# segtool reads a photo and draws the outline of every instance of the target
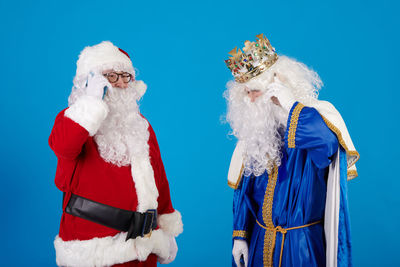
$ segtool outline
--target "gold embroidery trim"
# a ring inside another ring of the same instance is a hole
[[[228,186],[232,188],[233,189],[237,189],[240,183],[242,176],[244,168],[244,167],[243,163],[239,174],[238,180],[237,178],[236,183],[234,183],[228,180]]]
[[[352,166],[359,160],[360,156],[358,152],[353,150],[349,150],[345,142],[339,129],[332,123],[326,118],[320,114],[328,128],[335,133],[341,146],[346,150],[346,154],[350,157],[353,157],[353,159],[349,161],[348,168]],[[305,106],[299,102],[292,113],[289,129],[288,136],[288,148],[295,148],[295,137],[298,121],[299,115],[301,111]],[[358,175],[357,171],[351,169],[348,173],[348,180],[351,180],[357,177]]]
[[[288,148],[295,148],[295,137],[298,121],[299,115],[301,111],[304,107],[304,105],[300,103],[298,103],[294,109],[291,116],[288,134]]]
[[[273,169],[271,174],[269,174],[269,178],[266,191],[264,196],[263,209],[262,211],[264,224],[270,229],[274,229],[275,227],[272,220],[272,214],[273,200],[278,174],[278,168],[274,163]],[[272,262],[273,252],[275,244],[275,237],[276,233],[267,230],[265,233],[264,241],[263,258],[263,262],[264,266],[272,266]]]
[[[232,236],[232,237],[236,237],[247,238],[247,231],[243,230],[234,230]]]
[[[349,150],[349,149],[346,144],[339,129],[325,117],[321,115],[321,116],[328,127],[331,131],[335,133],[341,146],[346,150],[346,154],[349,156],[354,157],[354,159],[350,161],[347,167],[348,169],[352,166],[359,160],[360,156],[358,152],[353,150]],[[357,171],[353,170],[349,170],[348,173],[348,180],[354,179],[358,176]]]
[[[351,180],[357,177],[358,175],[357,171],[355,170],[348,170],[347,173],[348,180]]]
[[[263,267],[273,267],[273,255],[276,243],[276,233],[278,232],[282,234],[282,238],[280,254],[279,267],[281,266],[282,260],[283,250],[286,232],[291,230],[303,228],[320,223],[322,221],[317,221],[312,223],[300,226],[287,228],[283,228],[280,226],[274,226],[272,218],[272,213],[274,193],[277,181],[278,175],[278,168],[275,163],[271,174],[269,174],[269,178],[263,204],[263,219],[264,225],[257,220],[256,221],[259,226],[266,230],[264,238],[263,261]]]

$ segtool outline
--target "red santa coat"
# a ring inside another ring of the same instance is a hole
[[[132,176],[134,165],[119,167],[105,161],[100,155],[93,137],[108,111],[106,105],[100,100],[87,97],[78,101],[71,107],[60,112],[56,118],[49,140],[50,146],[57,156],[58,160],[55,183],[60,190],[66,193],[63,205],[64,210],[72,193],[98,202],[122,209],[136,211],[139,206],[151,198],[152,194],[145,191],[150,187]],[[119,231],[63,212],[59,234],[56,238],[55,243],[57,264],[63,266],[104,266],[136,260],[145,260],[151,252],[166,259],[169,252],[169,236],[176,236],[182,232],[182,225],[180,213],[173,208],[170,197],[169,187],[155,134],[150,124],[148,130],[149,160],[155,177],[146,177],[147,180],[154,179],[157,194],[153,196],[158,213],[158,229],[154,230],[151,237],[131,239],[125,241],[126,234]]]

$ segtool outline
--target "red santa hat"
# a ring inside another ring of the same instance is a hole
[[[88,46],[83,49],[80,54],[77,63],[76,75],[74,79],[74,84],[77,85],[85,83],[90,72],[102,72],[106,70],[122,71],[127,72],[131,74],[135,77],[135,70],[133,66],[132,62],[128,53],[114,45],[109,41],[105,41],[93,46]],[[134,81],[136,84],[136,89],[139,93],[139,95],[141,98],[144,94],[147,88],[146,84],[141,81]]]
[[[110,69],[117,71],[124,71],[129,73],[135,76],[135,72],[131,60],[129,56],[126,52],[112,44],[110,41],[104,41],[99,44],[92,46],[85,47],[80,54],[77,63],[76,77],[86,76],[92,71],[102,71]]]

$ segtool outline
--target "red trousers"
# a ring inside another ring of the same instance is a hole
[[[157,256],[154,254],[150,254],[147,259],[146,261],[137,261],[137,260],[124,263],[120,264],[113,265],[112,267],[156,267],[157,265]]]

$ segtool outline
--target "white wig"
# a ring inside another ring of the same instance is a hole
[[[265,92],[269,84],[273,82],[275,73],[280,81],[291,89],[297,101],[301,102],[304,104],[308,104],[318,98],[318,93],[323,84],[318,74],[314,71],[310,69],[304,64],[286,56],[281,55],[278,59],[270,68],[258,76],[244,83],[239,83],[233,80],[227,83],[227,90],[224,94],[229,103],[231,99],[231,94],[235,94],[234,90],[243,95],[243,96],[247,94],[245,89],[248,88],[251,90],[260,90]]]
[[[281,148],[283,144],[283,133],[286,128],[286,121],[288,114],[281,108],[275,105],[265,94],[257,99],[255,103],[251,103],[247,93],[250,90],[259,90],[266,93],[268,85],[273,82],[275,75],[287,87],[291,88],[296,100],[307,105],[315,101],[318,96],[318,92],[322,85],[321,81],[318,74],[303,64],[295,60],[285,56],[280,56],[278,60],[265,72],[245,83],[239,83],[235,81],[229,81],[224,96],[227,100],[228,108],[226,119],[229,122],[232,129],[232,134],[240,140],[244,141],[245,147],[244,174],[249,175],[252,173],[257,176],[262,174],[265,170],[270,171],[275,163],[278,167],[281,162]]]

